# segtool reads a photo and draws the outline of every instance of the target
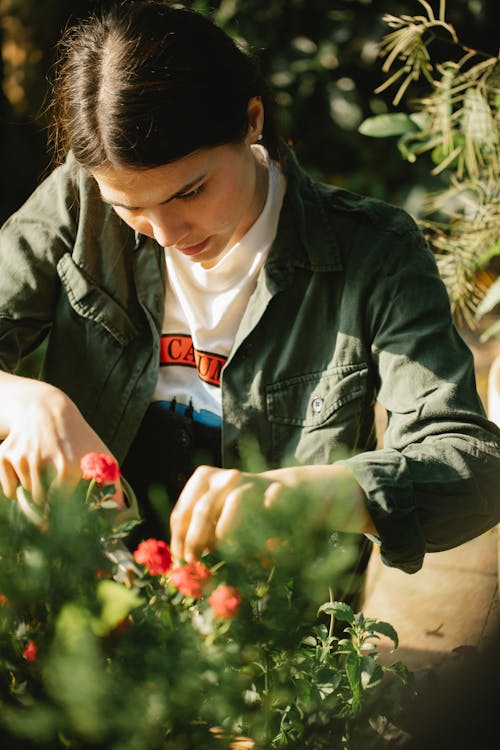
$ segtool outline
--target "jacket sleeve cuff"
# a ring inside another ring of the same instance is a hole
[[[408,573],[415,573],[421,568],[426,550],[426,543],[414,502],[413,485],[405,457],[395,450],[388,449],[362,453],[339,462],[350,470],[366,495],[367,507],[377,531],[377,536],[374,541],[380,545],[382,561],[387,565],[398,568]]]

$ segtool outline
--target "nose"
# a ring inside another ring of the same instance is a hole
[[[154,238],[160,246],[165,247],[173,246],[181,242],[183,237],[187,236],[190,230],[190,227],[186,220],[178,213],[172,210],[166,211],[164,206],[150,213],[148,217]]]

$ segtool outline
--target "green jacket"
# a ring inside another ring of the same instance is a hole
[[[286,166],[288,185],[276,239],[243,318],[231,354],[222,372],[222,453],[224,467],[241,466],[240,448],[250,434],[256,441],[268,467],[297,463],[329,463],[342,455],[367,495],[369,511],[379,532],[384,562],[410,572],[420,569],[425,552],[446,549],[482,533],[500,520],[500,431],[486,419],[475,387],[472,356],[453,327],[447,295],[433,258],[413,220],[403,210],[312,181],[289,156]],[[135,234],[101,201],[93,180],[69,157],[3,227],[0,237],[0,367],[14,372],[23,357],[49,335],[42,377],[65,391],[116,456],[123,459],[151,399],[158,375],[159,343],[164,306],[164,251],[152,240]],[[376,398],[388,412],[383,448],[376,451],[374,412]]]

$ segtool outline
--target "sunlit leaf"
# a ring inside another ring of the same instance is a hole
[[[359,127],[359,133],[367,136],[380,138],[392,136],[397,136],[412,132],[418,132],[420,128],[409,115],[402,113],[389,113],[387,114],[382,114],[371,117],[364,120]]]
[[[127,588],[123,585],[114,581],[108,580],[102,580],[98,582],[97,593],[97,597],[102,606],[100,617],[92,619],[92,627],[96,635],[105,635],[118,625],[133,609],[141,604],[142,600],[135,592]]]

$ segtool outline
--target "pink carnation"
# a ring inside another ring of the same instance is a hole
[[[118,465],[115,459],[108,454],[99,454],[95,452],[91,452],[84,455],[81,460],[80,465],[83,479],[90,480],[94,480],[101,485],[106,485],[115,483],[119,478],[121,473]]]
[[[216,616],[225,619],[234,619],[236,615],[242,600],[236,588],[231,586],[219,585],[212,593],[208,599],[208,602]]]
[[[134,552],[133,556],[136,562],[145,566],[151,575],[164,575],[170,570],[172,563],[172,557],[170,549],[166,541],[151,538],[142,541]]]
[[[24,649],[22,654],[24,658],[28,661],[32,662],[36,660],[37,654],[37,646],[33,640],[29,640],[26,645]]]
[[[203,588],[210,579],[212,575],[210,571],[204,564],[199,561],[195,561],[175,568],[170,575],[170,582],[185,596],[190,596],[194,598],[201,598],[203,592]]]

